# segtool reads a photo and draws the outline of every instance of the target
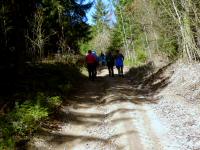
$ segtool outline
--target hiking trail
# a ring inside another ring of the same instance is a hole
[[[150,106],[156,103],[156,101],[137,94],[133,86],[129,82],[128,78],[112,77],[107,77],[108,71],[104,69],[100,72],[96,81],[92,82],[93,81],[84,82],[79,86],[79,90],[76,95],[69,98],[63,105],[61,109],[61,115],[56,119],[60,120],[58,124],[60,130],[47,131],[43,131],[33,138],[32,143],[28,149],[33,150],[35,149],[40,150],[45,150],[49,149],[54,150],[159,150],[164,149],[168,143],[163,143],[163,141],[167,142],[164,136],[165,132],[165,129],[159,121]],[[129,68],[125,68],[125,72],[127,72]]]

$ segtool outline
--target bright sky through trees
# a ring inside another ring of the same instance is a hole
[[[92,14],[95,13],[95,3],[94,4],[90,10],[88,11],[86,17],[87,15],[87,23],[91,25],[95,23],[92,21]],[[114,13],[115,12],[111,12],[110,17],[113,22],[117,21],[116,20]],[[108,0],[102,0],[106,5],[110,5],[110,4]],[[87,0],[84,2],[91,2],[94,0]],[[93,1],[95,2],[95,0]]]

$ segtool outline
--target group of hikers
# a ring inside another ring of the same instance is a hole
[[[123,77],[124,77],[123,71],[124,61],[124,57],[122,53],[121,54],[119,50],[116,51],[116,54],[112,54],[114,53],[110,51],[105,55],[102,51],[101,54],[98,56],[97,57],[96,51],[89,50],[87,56],[86,54],[86,59],[87,67],[90,81],[91,79],[93,82],[96,77],[97,79],[97,68],[99,65],[103,66],[107,66],[108,68],[109,75],[110,77],[114,77],[114,67],[115,65],[118,71],[118,76]]]

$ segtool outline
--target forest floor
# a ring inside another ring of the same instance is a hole
[[[103,69],[98,75],[98,79],[94,82],[88,81],[84,81],[79,85],[75,94],[66,99],[56,116],[52,119],[48,127],[43,129],[38,133],[35,136],[28,145],[28,149],[33,150],[45,150],[49,149],[54,150],[194,150],[200,149],[200,133],[199,129],[200,125],[200,113],[198,108],[199,104],[197,99],[198,95],[198,83],[200,75],[197,77],[199,73],[192,67],[181,65],[175,70],[173,65],[169,65],[151,74],[147,73],[149,68],[143,69],[140,73],[136,73],[134,68],[132,69],[125,68],[126,74],[125,78],[116,77],[112,78],[107,76],[107,70]],[[191,74],[187,73],[188,68]],[[197,94],[194,96],[194,91]],[[140,77],[142,73],[143,78]],[[188,80],[190,78],[190,84]]]

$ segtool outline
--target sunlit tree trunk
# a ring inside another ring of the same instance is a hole
[[[128,59],[130,59],[129,50],[128,48],[127,35],[125,27],[124,17],[122,13],[122,9],[120,5],[119,7],[120,19],[121,19],[122,25],[123,38],[125,51],[125,54]]]
[[[162,4],[166,7],[165,9],[174,20],[176,23],[177,21],[177,25],[179,28],[179,34],[176,34],[181,36],[181,42],[179,45],[182,50],[182,52],[183,58],[189,62],[192,62],[194,59],[195,61],[198,55],[199,58],[199,51],[196,44],[194,34],[192,31],[192,23],[193,19],[191,16],[192,10],[193,8],[192,3],[194,3],[190,0],[183,0],[179,1],[171,0],[170,1],[166,0],[161,0]]]

